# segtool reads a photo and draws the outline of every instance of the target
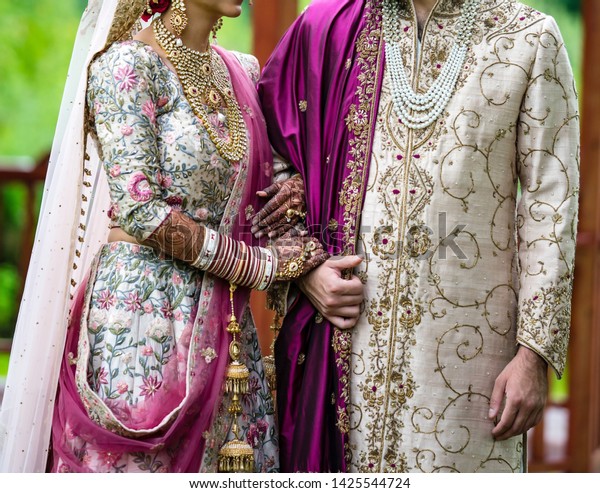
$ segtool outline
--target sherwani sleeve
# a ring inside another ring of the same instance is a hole
[[[577,93],[566,49],[554,19],[547,17],[539,32],[532,35],[529,41],[538,45],[532,65],[518,123],[518,167],[521,192],[517,216],[518,249],[520,282],[518,297],[518,343],[533,350],[546,360],[560,378],[565,367],[570,328],[571,302],[577,223],[579,183],[579,122]]]

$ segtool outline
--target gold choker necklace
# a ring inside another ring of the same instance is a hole
[[[225,159],[232,162],[239,161],[245,156],[247,149],[247,137],[245,123],[239,105],[234,96],[229,80],[227,71],[216,52],[210,46],[207,52],[199,52],[178,43],[178,39],[167,29],[162,18],[158,18],[153,24],[154,33],[157,41],[175,68],[185,94],[194,112],[205,128],[220,155]],[[207,106],[221,117],[221,108],[226,107],[225,114],[229,130],[229,138],[224,138],[219,135],[219,131],[210,122]]]

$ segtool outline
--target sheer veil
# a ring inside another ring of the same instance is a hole
[[[98,248],[106,239],[108,228],[108,190],[95,143],[86,130],[86,105],[87,67],[95,54],[103,50],[108,43],[129,33],[145,4],[144,0],[89,0],[78,30],[53,144],[34,246],[15,333],[5,394],[0,413],[0,472],[44,472],[46,467],[55,395],[68,323],[70,300],[84,276]]]

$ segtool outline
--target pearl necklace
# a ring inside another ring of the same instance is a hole
[[[471,39],[478,8],[481,0],[465,0],[460,19],[460,26],[453,46],[450,55],[438,77],[427,92],[423,94],[414,92],[404,70],[401,46],[400,21],[401,10],[399,0],[384,0],[383,9],[383,19],[386,60],[388,64],[392,81],[392,95],[395,109],[398,116],[409,129],[421,129],[426,128],[439,118],[446,107],[454,91],[468,51],[468,45]]]
[[[227,71],[217,53],[210,46],[208,51],[203,53],[184,46],[166,27],[163,21],[161,17],[152,24],[157,41],[175,68],[187,98],[196,116],[198,117],[221,156],[231,162],[239,161],[245,156],[247,149],[247,137],[246,128],[243,116],[230,84]],[[217,113],[219,121],[223,122],[225,118],[220,111],[222,107],[226,107],[226,117],[229,129],[229,138],[220,137],[218,130],[211,124],[207,106]]]

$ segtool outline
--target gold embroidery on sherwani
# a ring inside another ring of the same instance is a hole
[[[381,0],[367,0],[365,10],[366,23],[356,42],[356,60],[361,72],[356,93],[358,104],[352,104],[345,119],[345,123],[349,132],[349,161],[346,165],[351,171],[343,184],[339,200],[344,209],[343,218],[344,254],[353,253],[356,247],[356,230],[365,188],[365,169],[369,163],[368,149],[370,148],[373,122],[377,109],[374,103],[378,76],[382,59],[380,46],[382,41],[381,16]],[[342,388],[339,398],[346,406],[336,406],[337,421],[336,425],[343,434],[349,433],[350,423],[347,407],[350,403],[350,359],[352,343],[352,334],[335,328],[332,342],[334,351],[338,354],[336,364],[342,375],[340,379]],[[350,460],[351,450],[346,449],[346,461]]]
[[[562,39],[553,20],[512,0],[483,0],[473,43],[454,94],[443,116],[427,129],[410,131],[399,122],[393,110],[387,73],[384,78],[358,245],[366,258],[359,274],[365,283],[365,311],[353,333],[352,345],[349,470],[367,472],[519,472],[526,463],[522,437],[494,442],[487,414],[494,380],[516,352],[516,343],[528,346],[546,359],[559,374],[563,370],[568,338],[578,186],[578,120],[576,95]],[[411,2],[405,3],[402,44],[407,75],[422,92],[430,87],[449,54],[461,1],[440,0],[425,28],[420,61],[413,60],[416,39]]]

